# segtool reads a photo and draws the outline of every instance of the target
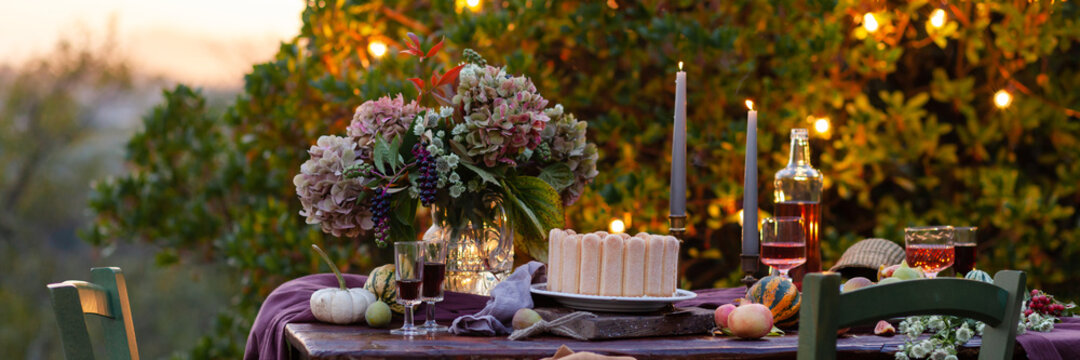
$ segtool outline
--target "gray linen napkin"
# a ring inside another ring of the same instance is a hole
[[[454,320],[450,328],[450,332],[457,335],[490,336],[505,335],[511,333],[512,329],[509,325],[516,311],[522,308],[533,308],[533,303],[530,291],[530,286],[538,270],[545,265],[535,260],[519,267],[505,280],[496,285],[491,292],[491,298],[482,310],[473,315],[464,315]]]

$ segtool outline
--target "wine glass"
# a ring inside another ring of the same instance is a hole
[[[424,248],[423,255],[423,266],[421,298],[427,305],[426,321],[418,328],[431,332],[446,332],[448,328],[435,322],[435,303],[443,301],[443,296],[446,265],[447,249],[446,241],[431,240],[427,240],[422,242]]]
[[[921,268],[928,278],[935,278],[940,271],[954,264],[955,254],[953,242],[956,235],[955,229],[951,226],[928,226],[926,227],[910,227],[905,229],[906,261],[910,267],[916,267]]]
[[[404,325],[399,329],[390,330],[391,334],[400,335],[425,335],[427,331],[417,328],[414,324],[413,311],[415,306],[420,303],[420,291],[422,279],[422,259],[423,249],[420,241],[403,241],[394,243],[395,265],[395,277],[398,295],[396,302],[406,307]]]
[[[955,236],[954,247],[955,258],[954,267],[959,275],[965,275],[969,272],[975,269],[977,249],[976,234],[977,227],[955,227],[956,237]]]
[[[806,238],[802,217],[775,217],[767,218],[762,221],[761,259],[762,263],[777,269],[782,277],[790,279],[788,271],[806,262]]]

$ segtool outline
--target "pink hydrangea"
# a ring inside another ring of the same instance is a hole
[[[356,141],[362,149],[370,149],[375,141],[375,136],[379,135],[388,141],[409,130],[413,121],[422,109],[415,101],[405,102],[402,95],[398,94],[396,98],[385,96],[373,101],[369,100],[357,107],[353,118],[347,129],[347,134]]]
[[[358,197],[364,190],[364,178],[345,178],[344,173],[346,168],[361,163],[362,159],[357,156],[357,144],[350,138],[335,136],[323,136],[308,150],[311,158],[302,164],[300,173],[292,179],[303,208],[299,215],[306,216],[306,224],[320,224],[323,232],[339,237],[357,237],[364,230],[370,230],[374,225],[371,214],[366,207],[356,201]]]
[[[492,167],[498,164],[515,164],[515,159],[526,149],[533,150],[541,143],[541,134],[550,118],[543,111],[548,102],[537,91],[533,83],[524,76],[514,77],[507,74],[503,69],[490,66],[482,67],[470,64],[460,71],[458,88],[453,100],[455,106],[463,111],[464,117],[463,127],[454,131],[454,140],[465,147],[467,154],[474,159],[483,161],[486,166]]]

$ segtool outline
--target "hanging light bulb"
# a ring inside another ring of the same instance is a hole
[[[377,58],[382,57],[386,53],[388,49],[386,44],[380,41],[374,41],[369,43],[368,50],[373,56]]]
[[[870,12],[866,12],[863,17],[863,26],[865,30],[872,33],[878,30],[879,25],[875,16]]]
[[[620,219],[615,219],[610,222],[609,228],[609,232],[613,234],[617,234],[625,232],[625,223]]]
[[[816,131],[820,134],[824,134],[828,132],[830,128],[830,123],[828,118],[818,118],[814,123],[814,127]]]
[[[480,0],[466,0],[466,4],[471,11],[476,12],[480,10],[481,4]]]
[[[946,19],[946,14],[944,10],[939,8],[933,11],[930,17],[929,22],[932,27],[937,28],[941,28],[944,26]]]
[[[995,105],[999,108],[1003,109],[1007,107],[1011,104],[1012,99],[1012,95],[1005,89],[1001,89],[995,93],[993,98]]]

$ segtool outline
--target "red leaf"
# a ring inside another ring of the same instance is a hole
[[[409,54],[419,57],[422,54],[417,50],[409,49],[407,50],[401,50],[400,53]]]
[[[461,70],[465,64],[461,64],[449,70],[443,75],[439,81],[437,86],[452,84],[457,78]]]
[[[428,51],[425,56],[429,58],[434,56],[443,46],[445,39],[443,39],[437,44],[430,49]]]
[[[424,81],[419,78],[409,78],[411,79],[407,79],[412,82],[419,92],[422,93],[423,91]]]
[[[439,77],[437,71],[433,73],[430,80],[432,87],[437,87],[438,85]]]

